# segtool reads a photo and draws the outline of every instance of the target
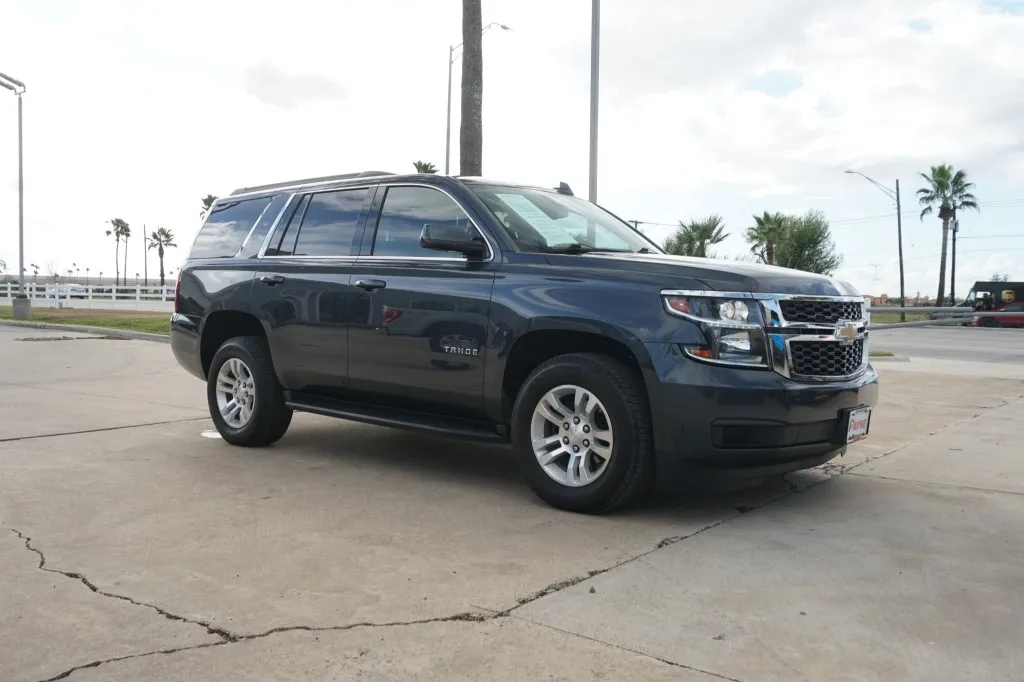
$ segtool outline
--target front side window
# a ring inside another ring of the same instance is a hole
[[[352,247],[357,235],[360,213],[369,190],[365,188],[359,188],[312,194],[301,223],[294,248],[294,256],[347,256],[352,254]]]
[[[403,257],[438,257],[442,255],[437,252],[424,249],[420,246],[420,236],[425,225],[450,224],[469,230],[471,225],[468,217],[458,204],[441,191],[427,187],[395,186],[387,189],[377,226],[373,245],[372,254],[376,256]]]
[[[521,251],[560,253],[580,253],[588,251],[603,251],[659,253],[660,249],[626,224],[592,203],[578,198],[540,189],[483,185],[472,185],[471,189],[483,202],[502,225],[505,231]]]

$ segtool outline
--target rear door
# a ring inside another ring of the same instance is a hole
[[[265,324],[276,370],[285,388],[331,395],[343,387],[347,379],[348,312],[351,293],[350,283],[361,237],[375,184],[302,193],[293,196],[280,224],[267,243],[253,287],[252,310]]]
[[[349,386],[372,400],[458,416],[477,417],[483,412],[483,385],[490,297],[498,260],[493,242],[475,225],[466,210],[448,193],[434,185],[412,184],[380,185],[366,229],[362,254],[354,270],[349,339]],[[422,249],[418,241],[424,224],[452,224],[478,230],[488,244],[488,255],[480,261],[471,261],[461,254]]]

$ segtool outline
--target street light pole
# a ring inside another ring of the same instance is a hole
[[[864,174],[858,171],[850,170],[846,170],[845,173],[859,175],[882,191],[888,196],[895,201],[897,213],[897,227],[900,281],[900,308],[905,307],[905,287],[904,264],[902,236],[902,222],[901,199],[899,179],[896,179],[895,186],[895,191],[885,186]],[[906,321],[905,313],[901,312],[900,317],[901,322]]]
[[[591,55],[590,113],[589,183],[589,201],[596,203],[597,195],[598,121],[599,79],[600,9],[600,0],[592,0]]]
[[[0,86],[12,91],[17,97],[18,129],[18,208],[19,260],[18,266],[19,272],[19,292],[14,301],[13,312],[13,318],[22,319],[29,317],[31,310],[31,300],[26,296],[24,253],[24,194],[23,159],[23,105],[22,96],[26,89],[24,83],[0,72]]]
[[[449,175],[450,165],[450,149],[451,127],[452,79],[454,62],[457,58],[454,52],[464,44],[460,43],[457,45],[450,45],[449,49],[448,72],[447,101],[446,129],[445,146],[445,162],[444,171],[445,175]],[[513,30],[509,26],[495,22],[492,22],[482,29],[481,34],[482,35],[495,25],[505,31]]]

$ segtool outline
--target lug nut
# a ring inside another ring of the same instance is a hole
[[[569,442],[569,438],[567,437],[563,437],[562,442],[563,440],[563,444],[568,444]]]
[[[582,441],[582,443],[584,447],[588,447],[588,449],[590,445],[590,441],[586,439]]]
[[[573,423],[578,425],[580,422],[580,418],[578,417],[574,417],[573,422]]]
[[[570,425],[568,424],[570,423],[566,422],[563,425],[563,429],[566,430],[568,430]]]
[[[579,447],[577,446],[573,446],[573,448],[572,448],[574,453],[578,453],[579,451]]]
[[[583,432],[585,433],[589,433],[591,429],[590,428],[587,424],[583,428]]]

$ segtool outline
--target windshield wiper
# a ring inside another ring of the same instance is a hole
[[[548,247],[547,251],[548,253],[576,255],[586,253],[614,251],[610,249],[601,249],[576,242],[562,247]]]

